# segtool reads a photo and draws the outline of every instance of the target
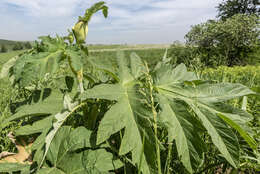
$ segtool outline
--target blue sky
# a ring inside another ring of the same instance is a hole
[[[161,43],[171,43],[176,40],[184,41],[184,35],[189,31],[191,26],[216,17],[217,12],[215,7],[223,0],[106,0],[109,7],[109,16],[105,20],[100,13],[94,16],[89,25],[89,34],[87,38],[87,43],[104,43],[108,44],[113,43],[131,44],[152,43],[156,44]],[[77,20],[78,16],[83,14],[85,9],[90,6],[98,0],[1,0],[0,3],[0,39],[23,40],[35,40],[38,36],[59,34],[64,36],[69,28],[70,29]]]

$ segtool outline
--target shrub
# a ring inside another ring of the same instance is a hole
[[[1,47],[1,51],[0,52],[4,53],[8,51],[5,45],[2,45]]]
[[[207,66],[220,65],[227,65],[229,66],[246,64],[246,59],[249,53],[251,53],[254,51],[259,39],[259,33],[258,26],[259,28],[258,18],[255,16],[250,16],[238,14],[224,21],[221,20],[217,21],[213,20],[209,20],[208,22],[193,26],[190,32],[185,36],[187,43],[196,47],[201,54],[204,55],[203,61]],[[218,60],[213,60],[215,56]]]
[[[259,2],[258,0],[224,0],[223,2],[219,4],[217,8],[218,10],[218,17],[219,17],[223,20],[225,20],[237,14],[243,14],[256,15],[260,15]]]
[[[15,51],[18,50],[22,50],[23,49],[23,45],[19,42],[17,42],[13,47],[14,52]]]
[[[30,42],[26,42],[24,45],[25,48],[27,49],[31,49],[32,47]]]

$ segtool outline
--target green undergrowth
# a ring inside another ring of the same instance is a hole
[[[248,96],[247,98],[243,98],[232,100],[231,102],[233,106],[241,108],[244,102],[246,111],[253,115],[254,119],[249,123],[251,128],[253,131],[254,136],[257,141],[258,147],[258,152],[255,152],[255,158],[248,157],[248,152],[244,152],[243,158],[240,158],[243,162],[241,167],[248,172],[254,173],[252,169],[259,171],[260,169],[260,156],[259,152],[260,146],[259,147],[260,141],[260,66],[251,66],[249,65],[244,67],[240,66],[231,67],[221,66],[215,69],[209,68],[203,71],[201,75],[203,79],[208,80],[219,82],[225,82],[240,83],[246,85],[259,94],[258,96]]]
[[[0,79],[0,129],[1,129],[3,121],[12,115],[11,108],[11,103],[19,98],[15,89],[11,88],[7,79]],[[7,136],[10,132],[12,132],[19,127],[20,127],[21,122],[14,122],[8,126],[0,132],[0,153],[3,151],[15,152],[15,146]]]
[[[20,101],[24,98],[20,96],[22,95],[18,95],[18,91],[11,86],[9,81],[6,77],[5,79],[0,79],[0,129],[3,125],[2,124],[3,120],[4,120],[12,115],[12,106],[14,101]],[[8,126],[0,132],[0,153],[3,151],[15,152],[16,150],[14,145],[8,137],[7,138],[8,133],[12,132],[19,127],[20,127],[21,123],[22,122],[14,122]],[[18,55],[24,52],[24,50],[20,50],[18,51],[14,51],[6,53],[0,53],[0,71],[1,69],[3,64],[13,57]]]

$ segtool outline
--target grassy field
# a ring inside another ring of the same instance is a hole
[[[14,51],[13,50],[14,46],[18,43],[22,45],[24,50],[25,46],[25,43],[28,41],[16,41],[8,40],[0,39],[0,47],[3,45],[6,47],[8,52]],[[33,42],[28,42],[32,45],[33,45]]]
[[[168,44],[145,44],[129,45],[125,44],[125,45],[114,44],[110,45],[94,44],[95,45],[88,45],[89,50],[94,51],[114,51],[119,49],[122,50],[135,50],[152,49],[163,49],[168,48],[171,46]]]
[[[162,58],[164,54],[166,49],[165,48],[161,48],[139,49],[129,49],[129,48],[126,50],[124,50],[125,56],[128,57],[129,57],[131,53],[135,52],[139,57],[148,62],[151,66],[155,65],[158,60]],[[90,50],[90,56],[97,57],[95,58],[101,59],[103,58],[108,59],[112,62],[115,62],[116,60],[117,55],[117,51],[115,50],[110,51],[106,50],[107,51],[97,51],[91,52]]]

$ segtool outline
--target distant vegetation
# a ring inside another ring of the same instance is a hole
[[[197,68],[208,67],[216,67],[222,65],[231,66],[252,64],[256,64],[260,62],[260,42],[259,38],[260,34],[259,15],[259,6],[257,6],[258,1],[250,0],[227,0],[219,4],[218,8],[218,15],[216,19],[192,26],[191,30],[185,36],[186,41],[185,45],[177,43],[173,44],[169,53],[172,58],[172,63],[184,63],[189,66],[194,68],[196,66]]]
[[[32,44],[28,41],[24,42],[26,41],[16,41],[6,40],[0,39],[0,53],[4,53],[9,51],[13,51],[26,49],[30,49],[32,48]]]
[[[2,45],[1,48],[0,52],[4,53],[7,52],[7,49],[5,45]]]

